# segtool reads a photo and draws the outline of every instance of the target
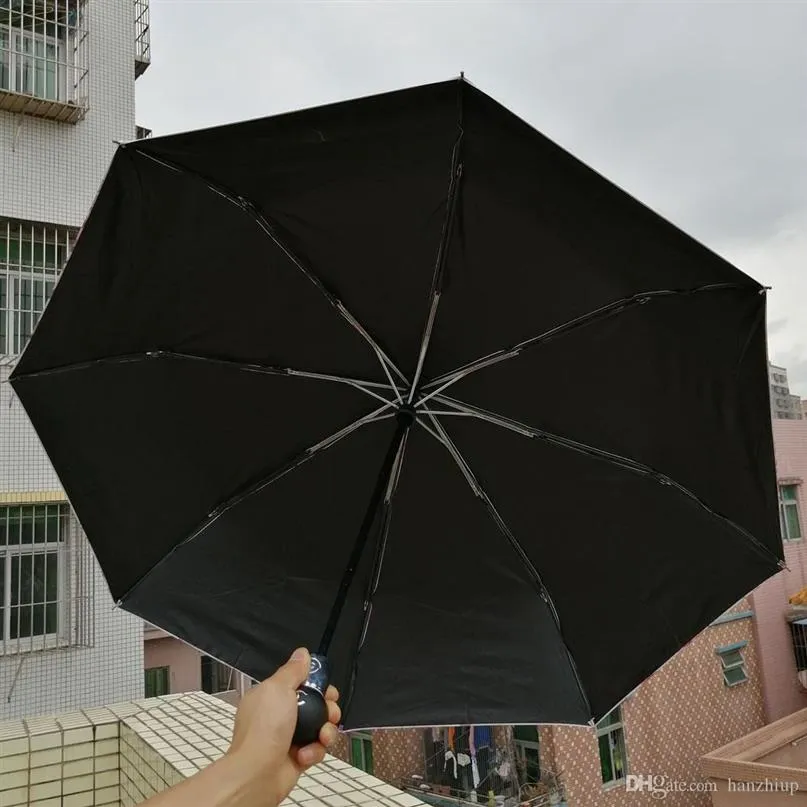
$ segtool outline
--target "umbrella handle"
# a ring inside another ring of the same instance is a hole
[[[329,666],[327,658],[323,655],[312,654],[308,677],[297,691],[297,699],[298,711],[296,726],[292,741],[293,746],[301,747],[318,741],[320,731],[328,719],[328,711],[325,696],[329,683]]]

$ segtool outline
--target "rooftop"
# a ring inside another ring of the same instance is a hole
[[[807,709],[803,709],[758,729],[706,755],[703,760],[703,774],[717,786],[711,794],[714,807],[729,807],[752,804],[756,807],[772,807],[779,804],[798,805],[807,804]]]
[[[0,803],[5,807],[34,804],[38,807],[131,807],[206,767],[227,751],[236,708],[217,698],[203,693],[186,693],[111,705],[103,708],[87,709],[57,716],[0,722]],[[357,805],[379,805],[383,807],[419,807],[424,802],[329,755],[324,762],[305,773],[284,806],[299,805],[306,807],[353,807]]]

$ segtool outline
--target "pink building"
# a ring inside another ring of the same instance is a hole
[[[749,600],[755,616],[754,625],[763,687],[766,722],[772,722],[807,706],[807,688],[800,683],[794,648],[794,634],[807,633],[807,626],[791,628],[789,618],[797,615],[788,600],[807,585],[807,548],[805,538],[804,514],[807,510],[807,492],[804,484],[807,479],[807,421],[774,419],[773,424],[779,487],[780,516],[787,569],[757,588]]]
[[[147,622],[144,626],[144,660],[145,696],[152,697],[169,694],[203,691],[221,698],[234,705],[251,685],[251,680],[227,666],[204,655],[195,649]]]

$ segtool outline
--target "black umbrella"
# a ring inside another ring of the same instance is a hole
[[[298,643],[326,652],[344,699],[346,728],[480,723],[585,723],[601,717],[718,615],[780,568],[781,556],[767,380],[764,290],[760,285],[627,195],[461,79],[265,119],[121,145],[47,311],[12,377],[120,605],[257,679],[271,672]]]

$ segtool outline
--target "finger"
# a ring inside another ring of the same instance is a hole
[[[307,678],[310,666],[310,655],[308,650],[304,648],[298,648],[292,655],[288,662],[277,670],[271,679],[295,691]]]
[[[338,729],[331,723],[325,723],[321,729],[319,735],[319,741],[321,745],[327,749],[328,748],[334,745],[338,737]]]
[[[297,761],[299,766],[304,770],[323,761],[326,751],[325,747],[319,743],[314,743],[297,750]]]
[[[328,713],[328,721],[334,725],[338,725],[341,718],[341,709],[338,704],[332,701],[327,701]]]
[[[339,693],[338,689],[334,686],[330,685],[327,690],[325,696],[326,700],[331,701],[337,701],[339,697]]]

